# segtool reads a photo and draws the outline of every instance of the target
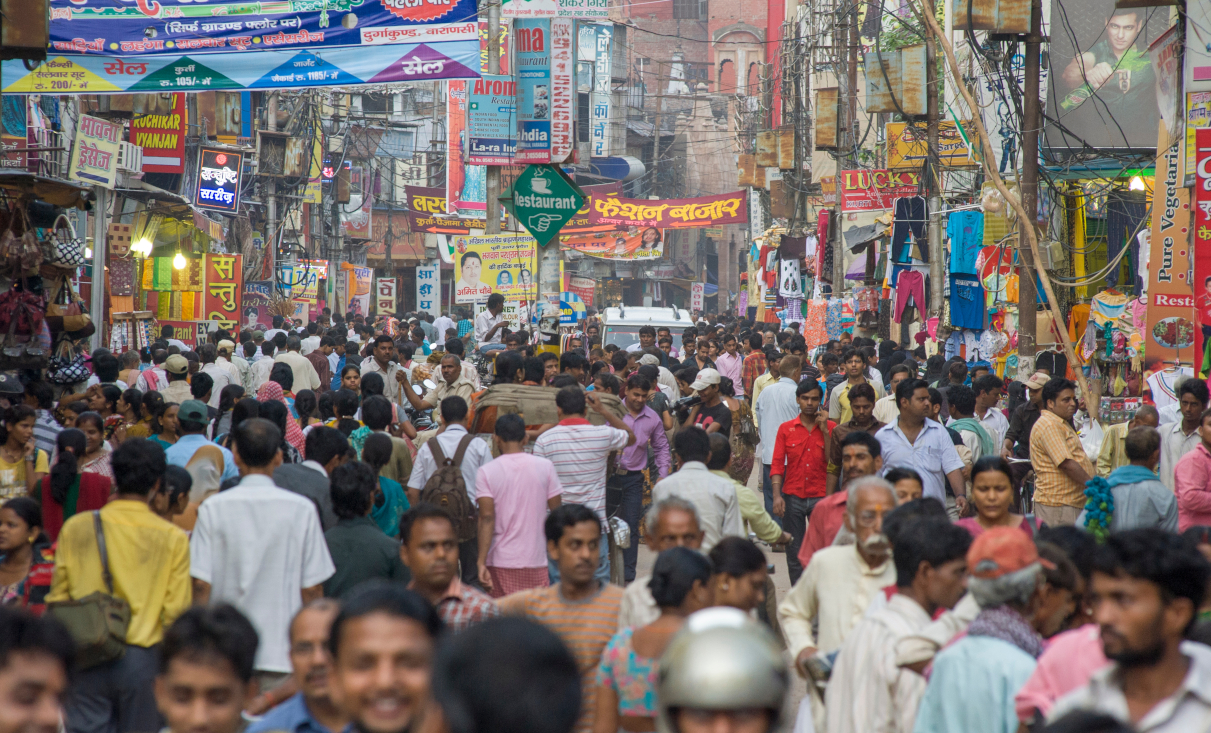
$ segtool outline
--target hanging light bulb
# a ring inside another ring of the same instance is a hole
[[[173,263],[174,269],[181,270],[185,268],[187,263],[186,258],[178,251],[174,258]]]
[[[85,259],[91,260],[93,256],[93,251],[91,246],[86,246],[85,253]]]
[[[1134,191],[1145,191],[1146,187],[1145,183],[1141,176],[1136,175],[1130,179],[1129,190]]]

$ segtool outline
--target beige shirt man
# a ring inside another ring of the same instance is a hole
[[[317,372],[309,360],[296,351],[287,351],[278,355],[274,358],[275,362],[288,364],[293,372],[294,380],[292,391],[296,393],[304,389],[318,390],[320,386],[320,380]]]

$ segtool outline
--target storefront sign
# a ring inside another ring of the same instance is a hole
[[[206,319],[218,323],[218,328],[237,330],[241,322],[241,298],[243,291],[242,255],[205,255],[204,307]]]
[[[1195,347],[1195,302],[1193,285],[1190,281],[1192,261],[1189,252],[1190,200],[1189,189],[1182,187],[1178,179],[1179,143],[1166,147],[1167,133],[1158,123],[1160,153],[1157,159],[1149,268],[1148,305],[1146,312],[1145,353],[1145,371],[1155,371],[1161,368],[1157,362],[1172,364],[1180,360],[1187,365],[1193,364]]]
[[[572,125],[574,112],[573,75],[575,67],[573,51],[574,25],[573,20],[566,18],[557,18],[551,20],[551,115],[551,162],[557,163],[565,161],[570,154],[573,146],[573,130]]]
[[[675,228],[747,223],[749,219],[746,191],[738,191],[733,193],[687,199],[656,200],[613,198],[594,198],[590,215],[590,224],[608,224],[624,227],[638,227]]]
[[[1185,153],[1182,179],[1185,184],[1193,185],[1193,181],[1195,161],[1195,129],[1211,127],[1211,91],[1206,92],[1191,92],[1186,95]]]
[[[252,53],[236,51],[187,55],[176,48],[172,54],[148,58],[102,55],[55,55],[31,71],[20,61],[5,61],[1,64],[4,93],[36,93],[55,94],[276,89],[290,89],[472,78],[476,77],[478,47],[474,23],[455,25],[456,33],[439,34],[436,27],[420,34],[433,40],[411,38],[403,45],[366,45],[302,51],[261,49]]]
[[[696,313],[702,311],[704,307],[705,289],[705,284],[700,282],[695,282],[691,284],[690,311]]]
[[[610,118],[612,103],[612,46],[613,28],[612,24],[598,24],[594,26],[582,27],[581,38],[583,43],[587,34],[591,38],[593,57],[593,88],[590,100],[590,148],[592,157],[608,157],[612,155]]]
[[[417,292],[416,293],[417,310],[436,315],[440,307],[441,290],[440,285],[440,265],[435,263],[427,265],[420,265],[416,267],[415,274]]]
[[[534,276],[537,266],[537,243],[530,235],[510,233],[459,237],[455,240],[455,303],[485,302],[492,293],[501,293],[507,300],[534,299]]]
[[[1194,260],[1194,288],[1199,328],[1195,329],[1195,353],[1194,358],[1196,374],[1203,375],[1211,364],[1205,349],[1211,344],[1207,343],[1204,329],[1211,329],[1211,128],[1201,128],[1195,132],[1195,170],[1194,203],[1192,214]]]
[[[546,164],[551,162],[551,66],[552,62],[551,31],[551,21],[546,19],[520,20],[515,21],[517,80],[517,143],[516,162]]]
[[[469,234],[476,230],[481,231],[485,228],[483,219],[467,219],[441,214],[425,215],[410,210],[407,214],[408,224],[411,231],[432,234]]]
[[[582,19],[595,18],[608,18],[608,0],[504,0],[501,5],[501,16],[507,18],[578,18]]]
[[[899,197],[915,195],[919,192],[921,177],[919,171],[901,170],[897,171],[881,170],[851,170],[840,172],[839,181],[842,211],[878,210],[890,208],[894,199]]]
[[[516,84],[512,76],[484,74],[480,79],[468,82],[470,93],[467,115],[468,131],[468,153],[466,161],[473,165],[506,165],[512,163],[517,143],[515,136],[516,104]]]
[[[576,294],[586,306],[592,307],[594,301],[595,285],[595,281],[591,278],[576,276],[572,276],[569,282],[569,291]]]
[[[318,297],[318,280],[320,276],[326,276],[326,268],[310,266],[303,261],[296,265],[280,265],[278,269],[278,287],[281,297],[310,302],[315,302]]]
[[[130,138],[132,144],[143,147],[143,172],[180,174],[184,172],[185,132],[185,93],[168,94],[171,101],[165,110],[132,116]]]
[[[233,213],[238,210],[240,193],[242,153],[216,149],[202,148],[195,202],[198,207]]]
[[[566,291],[559,294],[560,316],[560,321],[561,325],[574,325],[587,316],[586,305],[577,293]]]
[[[560,236],[561,247],[578,251],[587,256],[607,260],[637,260],[660,259],[664,253],[664,231],[648,227],[643,229],[635,228],[605,232],[572,234]]]
[[[512,41],[511,20],[501,18],[499,38],[499,73],[506,75],[511,73],[509,66],[509,48]],[[480,50],[480,65],[479,70],[481,74],[487,73],[489,69],[488,60],[489,33],[488,22],[481,19],[478,23]]]
[[[396,310],[397,292],[398,278],[379,278],[376,280],[375,301],[375,308],[379,314],[393,314]]]
[[[501,197],[501,202],[535,238],[539,244],[544,246],[557,236],[564,224],[571,220],[584,203],[585,195],[557,165],[530,165],[516,180],[511,190],[511,197]]]
[[[886,124],[888,169],[908,168],[919,170],[928,156],[928,148],[925,125],[915,126],[902,122]],[[968,140],[977,140],[974,125],[971,121],[963,123],[966,140],[954,121],[940,121],[939,126],[938,160],[943,164],[953,166],[978,164],[977,152],[968,144]]]
[[[50,0],[50,50],[68,54],[118,52],[125,56],[155,56],[190,51],[201,53],[223,50],[243,52],[280,48],[299,49],[415,43],[418,36],[425,37],[434,30],[456,24],[473,24],[478,15],[474,0],[448,0],[438,3],[385,0],[381,2],[349,2],[331,3],[279,2],[199,4],[189,0],[138,0],[133,4],[125,0]]]
[[[81,114],[76,132],[68,177],[72,180],[80,181],[87,184],[93,184],[112,189],[116,182],[119,145],[123,135],[123,127],[98,118]]]
[[[245,282],[243,286],[243,296],[241,306],[241,329],[246,329],[250,331],[260,330],[265,331],[271,328],[272,318],[269,312],[269,307],[272,300],[272,283],[265,281]]]
[[[447,203],[445,189],[438,187],[405,186],[406,205],[408,209],[419,213],[436,214],[445,214]]]

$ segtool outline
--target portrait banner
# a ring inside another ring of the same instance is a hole
[[[219,323],[218,327],[230,330],[237,330],[242,320],[241,313],[243,282],[242,255],[205,255],[204,305],[205,319]]]
[[[637,260],[660,259],[664,253],[664,231],[649,227],[643,229],[633,228],[608,232],[583,233],[560,236],[560,242],[562,247],[580,252],[586,256],[609,260]]]
[[[455,276],[455,303],[484,303],[491,294],[500,293],[507,300],[532,300],[536,297],[535,276],[538,260],[538,246],[536,240],[527,234],[509,233],[488,235],[460,236],[454,240]]]
[[[627,228],[681,228],[748,223],[747,193],[743,190],[732,193],[688,199],[651,200],[643,199],[609,198],[593,199],[589,215],[589,223],[595,226],[606,224]]]
[[[250,331],[260,330],[264,331],[272,328],[272,317],[269,311],[269,307],[272,301],[273,284],[265,280],[255,282],[244,282],[242,290],[243,295],[241,305],[241,329],[246,329]]]
[[[344,302],[347,316],[356,315],[369,316],[369,307],[372,288],[373,268],[354,266],[343,262],[341,266],[345,273]]]

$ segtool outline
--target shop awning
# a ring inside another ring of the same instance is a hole
[[[22,172],[14,172],[2,171],[0,175],[0,188],[11,193],[31,195],[38,199],[57,206],[85,209],[93,199],[93,194],[90,188],[73,182]]]

